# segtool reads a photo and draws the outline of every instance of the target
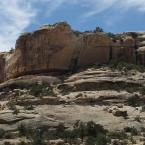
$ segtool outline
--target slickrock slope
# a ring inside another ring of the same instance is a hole
[[[75,123],[77,119],[83,122],[93,121],[98,124],[100,124],[106,129],[110,131],[118,131],[128,127],[132,128],[133,127],[138,130],[139,134],[134,136],[133,137],[137,144],[143,145],[144,139],[141,134],[141,128],[145,127],[145,115],[144,111],[145,93],[145,73],[134,70],[128,71],[123,68],[121,71],[115,70],[114,71],[107,67],[103,67],[101,68],[90,68],[71,75],[71,74],[63,76],[57,77],[41,75],[31,75],[25,76],[10,80],[0,85],[0,127],[11,134],[11,139],[4,139],[0,140],[0,142],[2,145],[5,141],[13,143],[13,142],[17,143],[23,141],[30,141],[22,137],[19,137],[18,126],[23,124],[29,128],[39,128],[43,127],[47,128],[48,135],[47,136],[47,140],[51,139],[49,132],[57,127],[60,123],[64,123],[66,128],[71,128]],[[129,145],[131,144],[129,139],[127,139]],[[118,143],[120,142],[118,139]]]
[[[72,30],[70,26],[64,22],[51,25],[44,25],[39,29],[31,33],[25,33],[20,36],[16,43],[16,48],[7,53],[0,53],[0,145],[130,145],[134,144],[139,145],[145,145],[145,68],[144,38],[145,32],[129,32],[115,35],[113,34],[95,31],[87,32],[79,32]]]

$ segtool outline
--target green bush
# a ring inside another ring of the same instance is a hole
[[[142,105],[141,112],[145,112],[145,104],[143,107]]]
[[[29,145],[46,145],[45,142],[44,135],[43,137],[45,130],[44,128],[39,128],[35,129],[29,128],[22,124],[19,126],[18,127],[19,135],[20,137],[24,136],[31,140],[31,144]]]
[[[108,145],[106,144],[111,141],[108,139],[107,138],[104,134],[100,134],[96,137],[89,136],[86,141],[86,145]]]
[[[22,141],[17,145],[29,145],[29,144],[23,141]]]
[[[127,63],[124,61],[117,61],[113,60],[111,61],[110,61],[109,65],[111,69],[116,69],[122,71],[120,70],[126,71],[135,70],[140,72],[144,72],[145,71],[145,67],[141,65],[137,65],[129,63]]]
[[[103,29],[104,28],[99,27],[95,27],[97,28],[93,31],[96,32],[104,32]]]
[[[116,35],[113,33],[110,32],[106,34],[108,35],[108,36],[116,40]]]
[[[107,131],[103,128],[104,127],[98,124],[96,124],[92,121],[91,121],[87,123],[87,134],[88,136],[92,136],[96,137],[100,134],[106,134]]]
[[[27,105],[23,107],[25,108],[23,109],[28,110],[34,110],[34,106],[32,105]]]
[[[22,136],[26,136],[27,134],[27,129],[25,125],[24,124],[20,124],[18,127],[19,134],[20,138]]]
[[[133,127],[127,127],[123,129],[125,130],[123,131],[131,133],[132,136],[138,135],[138,133],[139,133],[137,129]]]
[[[4,129],[0,129],[0,138],[3,138],[5,135],[5,130]]]
[[[96,124],[92,121],[91,121],[87,123],[82,122],[78,121],[77,121],[74,126],[72,130],[65,130],[65,128],[63,124],[59,124],[57,128],[56,129],[56,137],[58,138],[62,138],[67,140],[67,142],[71,142],[77,139],[78,138],[79,138],[83,141],[82,142],[85,140],[83,139],[87,137],[98,138],[100,140],[101,140],[101,136],[103,140],[106,135],[106,131],[107,132],[101,125],[97,124]],[[89,143],[89,140],[88,141]]]
[[[50,85],[46,84],[35,84],[31,86],[30,89],[30,94],[37,97],[45,96],[50,95],[51,96],[55,96],[55,92],[54,94],[53,89]]]
[[[131,97],[129,97],[127,101],[128,103],[128,105],[135,107],[139,105],[140,99],[141,98],[137,95]]]
[[[11,144],[11,143],[6,141],[5,143],[4,141],[4,145],[13,145],[15,144]]]
[[[121,139],[119,140],[127,139],[127,134],[123,131],[118,131],[116,132],[110,132],[108,136],[112,139]]]

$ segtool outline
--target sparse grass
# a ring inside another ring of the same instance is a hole
[[[78,140],[79,138],[79,143],[81,140],[81,144],[88,145],[105,145],[110,144],[112,139],[118,139],[122,141],[127,144],[128,141],[132,141],[130,142],[135,143],[133,136],[135,136],[139,135],[139,133],[137,129],[133,127],[127,127],[123,129],[125,130],[119,131],[109,132],[108,130],[104,129],[102,125],[97,124],[92,121],[85,123],[78,120],[74,125],[72,129],[69,129],[64,126],[64,124],[60,123],[53,132],[51,138],[55,140],[60,139],[64,140],[66,144],[67,143],[72,144],[79,145]],[[20,136],[25,136],[32,142],[29,144],[22,142],[18,145],[46,145],[48,135],[49,134],[45,133],[49,131],[45,128],[41,128],[31,129],[25,126],[26,125],[22,125],[18,128]]]
[[[62,94],[65,95],[69,94],[71,92],[76,91],[75,87],[74,86],[70,86],[66,84],[62,84],[58,86],[58,89],[60,89]]]
[[[129,138],[132,144],[136,144],[136,140],[132,137],[134,136],[132,136]]]
[[[5,144],[3,145],[13,145],[15,144],[11,144],[11,143],[7,141],[3,143]]]
[[[80,31],[73,31],[76,36],[78,36],[82,33]]]
[[[118,131],[114,132],[110,132],[109,134],[109,137],[112,139],[118,139],[123,140],[128,138],[127,134],[123,131]]]
[[[129,63],[127,63],[123,61],[112,61],[114,60],[110,61],[109,65],[112,70],[116,70],[114,69],[121,71],[127,71],[125,72],[129,71],[134,70],[141,72],[144,72],[145,71],[145,67],[141,65],[137,65]]]
[[[145,112],[145,105],[143,105],[141,109],[141,112]]]
[[[58,125],[57,129],[56,130],[56,137],[61,138],[62,138],[68,142],[70,143],[75,142],[79,137],[84,143],[84,141],[87,137],[86,145],[90,144],[91,142],[91,145],[96,145],[94,144],[101,145],[105,145],[107,142],[107,138],[106,136],[107,130],[104,129],[101,125],[97,124],[96,125],[93,121],[87,122],[89,123],[85,123],[78,121],[77,121],[74,126],[72,130],[65,130],[65,128],[63,124]]]
[[[3,138],[5,135],[5,130],[4,129],[0,129],[0,138]]]
[[[46,84],[35,84],[31,86],[30,89],[30,94],[37,97],[45,96],[49,96],[47,95],[52,96],[56,96],[54,92],[53,93],[53,89],[50,85]]]
[[[134,95],[136,96],[129,97],[127,101],[129,106],[133,106],[134,107],[138,106],[140,101],[140,97],[138,95]]]
[[[131,133],[132,136],[135,136],[139,134],[139,132],[136,128],[132,127],[127,127],[123,129],[125,130],[123,131]]]
[[[135,121],[140,122],[141,122],[141,118],[140,115],[137,115],[134,119]]]
[[[34,110],[34,106],[32,105],[27,105],[23,107],[25,108],[23,109],[28,110]]]
[[[21,126],[18,126],[19,135],[20,137],[24,136],[31,140],[31,144],[29,145],[47,145],[45,144],[45,140],[43,136],[43,135],[45,131],[45,129],[43,128],[33,129],[35,128],[29,128],[23,124],[19,125]]]
[[[31,145],[27,143],[23,141],[22,141],[17,145]]]
[[[15,108],[13,111],[13,114],[18,115],[16,114],[20,113],[19,109]]]

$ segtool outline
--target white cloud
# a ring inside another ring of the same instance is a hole
[[[80,7],[80,10],[82,7],[84,11],[83,11],[76,16],[83,18],[82,19],[88,20],[88,18],[96,15],[106,10],[114,8],[123,11],[130,10],[128,9],[133,8],[141,12],[145,12],[145,0],[70,0],[20,0],[1,0],[0,3],[0,23],[1,21],[0,30],[0,51],[3,51],[8,50],[12,47],[14,47],[15,42],[20,33],[22,32],[33,22],[37,15],[40,8],[42,12],[43,11],[43,7],[39,7],[40,3],[45,5],[48,9],[47,13],[48,17],[52,15],[54,11],[55,11],[62,6],[73,6],[75,11],[75,6]],[[37,7],[35,7],[35,4],[37,4]]]
[[[130,8],[134,8],[140,11],[141,11],[145,12],[145,0],[126,0],[126,2],[125,3],[121,2],[121,6],[124,8],[129,9]]]
[[[18,36],[31,22],[36,13],[35,9],[31,7],[30,3],[29,3],[25,0],[1,0],[0,3],[0,19],[1,23],[0,28],[0,51],[4,51],[9,50],[12,46],[13,48],[16,40],[16,39]]]

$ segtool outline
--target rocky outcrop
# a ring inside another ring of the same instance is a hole
[[[129,130],[132,128],[138,130],[145,127],[145,114],[144,110],[145,100],[145,92],[143,91],[145,87],[145,73],[130,71],[126,73],[122,71],[118,70],[113,71],[108,67],[103,67],[101,68],[90,68],[76,73],[60,79],[56,77],[37,75],[36,77],[35,75],[25,76],[10,80],[5,82],[0,85],[0,129],[2,129],[10,134],[11,140],[7,140],[12,143],[14,139],[15,140],[20,139],[17,144],[21,141],[27,142],[26,138],[20,134],[20,125],[25,125],[26,129],[37,128],[42,128],[47,132],[45,140],[50,143],[59,142],[64,142],[59,138],[50,138],[50,136],[58,125],[63,124],[66,129],[72,128],[78,119],[83,122],[93,121],[94,122],[101,125],[110,132]],[[0,140],[0,144],[5,144],[1,141],[5,141],[8,136],[2,136],[4,137]],[[136,139],[139,136],[144,136],[140,134],[145,132],[143,131],[138,134],[132,136]],[[137,144],[141,144],[139,140],[137,140]],[[115,139],[119,138],[117,135]],[[33,134],[35,132],[29,132]]]
[[[81,43],[81,48],[78,58],[78,66],[81,67],[97,64],[103,64],[108,62],[109,60],[109,56],[110,48],[112,41],[108,36],[102,33],[98,33],[100,32],[96,33],[91,33],[83,34],[82,39],[83,39]]]
[[[69,25],[65,22],[61,22],[53,25],[45,25],[35,31],[31,33],[25,33],[20,36],[17,41],[15,50],[11,53],[5,54],[0,54],[0,82],[13,78],[26,75],[35,74],[58,73],[63,73],[67,71],[74,71],[78,68],[82,68],[91,65],[98,65],[105,64],[112,60],[118,61],[119,60],[123,60],[130,63],[136,63],[136,57],[137,53],[135,47],[135,39],[130,33],[126,33],[120,34],[120,40],[115,41],[105,33],[101,32],[88,32],[80,33],[73,31]],[[140,57],[140,54],[139,57],[141,60],[144,55]]]
[[[144,32],[140,32],[139,34],[138,32],[137,40],[137,44],[139,48],[137,50],[138,54],[137,52],[137,59],[138,57],[137,63],[140,64],[144,65],[145,63],[145,33]]]
[[[5,56],[4,58],[5,54],[4,53],[0,53],[0,82],[3,82],[5,77],[5,71],[4,73],[5,69]]]
[[[117,60],[117,61],[121,60],[125,61],[129,63],[136,63],[136,59],[135,52],[136,51],[135,48],[135,40],[130,36],[126,36],[125,38],[120,41],[118,41],[114,43],[113,42],[112,49],[112,58],[113,60]]]
[[[76,45],[76,41],[77,37],[73,33],[71,30],[70,26],[64,23],[60,23],[53,26],[45,26],[36,31],[32,33],[27,33],[20,36],[16,43],[16,48],[14,53],[8,63],[9,64],[6,68],[6,77],[7,79],[23,75],[30,74],[40,73],[44,73],[55,70],[63,71],[68,70],[71,59],[72,56]]]

